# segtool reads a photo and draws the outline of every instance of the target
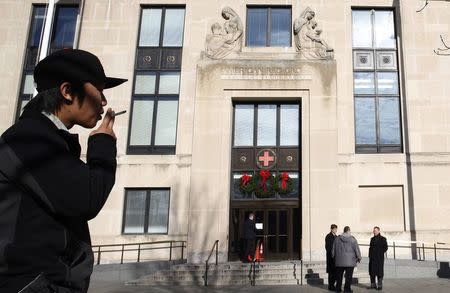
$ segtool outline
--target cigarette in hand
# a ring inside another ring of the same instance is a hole
[[[122,110],[124,111],[117,112],[112,115],[112,117],[117,117],[115,116],[121,115],[127,112],[125,111],[127,110]]]

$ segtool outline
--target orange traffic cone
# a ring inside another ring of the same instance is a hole
[[[264,260],[263,255],[263,242],[260,240],[258,240],[255,253],[255,261],[260,262]]]

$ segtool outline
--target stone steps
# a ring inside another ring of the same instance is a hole
[[[285,261],[283,262],[267,262],[256,264],[255,273],[255,285],[294,285],[305,284],[318,285],[327,284],[326,262],[305,262],[302,267],[301,261]],[[163,285],[200,286],[204,284],[205,264],[185,264],[181,265],[174,265],[169,270],[159,271],[154,274],[142,277],[136,280],[130,281],[125,284],[130,285]],[[250,276],[251,265],[247,263],[233,262],[214,265],[210,265],[208,272],[208,284],[213,286],[236,285],[250,285],[251,281],[251,274]],[[362,270],[355,269],[354,278],[355,282],[362,283],[369,283],[370,281],[368,273]]]
[[[256,264],[256,268],[263,269],[267,268],[270,269],[291,269],[295,266],[300,266],[300,261],[295,263],[276,263],[270,264],[264,263]],[[219,265],[210,264],[209,267],[211,269],[215,268],[220,269],[243,269],[250,268],[251,264],[247,263],[234,263],[230,264],[217,264]],[[185,265],[178,265],[170,267],[173,270],[204,270],[206,266],[205,264],[187,264]],[[304,265],[304,269],[308,266]],[[322,267],[325,268],[326,266]]]
[[[140,282],[126,282],[126,285],[145,286],[143,285],[152,286],[203,286],[205,281],[201,280],[189,281],[183,281],[177,280],[161,282],[154,281]],[[220,280],[212,279],[208,278],[208,286],[227,286],[234,285],[232,286],[246,285],[250,285],[250,279],[244,280]],[[255,283],[257,285],[263,285],[267,286],[272,285],[300,285],[300,282],[297,280],[281,280],[277,279],[275,280],[256,280]]]
[[[198,271],[169,271],[159,272],[154,275],[155,276],[161,275],[164,276],[180,277],[184,276],[199,275],[203,276],[206,272],[204,270]],[[250,269],[246,270],[209,270],[207,275],[226,275],[241,276],[239,275],[245,276],[250,273]],[[292,269],[288,270],[271,270],[273,271],[265,270],[260,270],[256,269],[255,272],[256,275],[283,275],[294,274],[294,271]],[[298,274],[301,272],[295,272]]]

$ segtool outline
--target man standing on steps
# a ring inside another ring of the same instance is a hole
[[[349,226],[344,226],[344,233],[337,237],[334,242],[332,250],[332,256],[335,260],[336,270],[336,292],[341,292],[343,274],[345,270],[345,281],[344,292],[352,292],[351,287],[352,280],[354,268],[357,266],[357,262],[361,262],[361,255],[360,251],[359,246],[356,239],[351,235]]]
[[[388,248],[387,241],[385,237],[381,236],[380,232],[380,228],[376,226],[373,228],[373,232],[374,236],[371,238],[369,252],[369,271],[371,282],[370,289],[382,290],[382,281],[384,274],[384,255]]]
[[[335,262],[332,256],[332,250],[335,239],[337,236],[337,225],[333,224],[332,224],[330,228],[330,233],[327,234],[325,238],[325,242],[326,256],[327,264],[326,271],[328,274],[328,290],[333,291],[335,291],[336,287],[335,288],[336,278],[336,271]]]
[[[244,224],[244,230],[245,248],[244,261],[247,261],[252,262],[254,258],[256,233],[257,231],[253,213],[250,213]]]

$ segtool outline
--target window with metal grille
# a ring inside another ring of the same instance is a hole
[[[356,153],[402,153],[401,110],[399,84],[399,76],[397,54],[397,44],[395,28],[394,10],[367,10],[353,9],[352,14],[353,42],[353,73],[354,95],[355,127],[355,133]]]
[[[298,200],[300,193],[300,165],[301,151],[300,146],[301,132],[300,119],[301,111],[300,104],[294,102],[272,103],[244,103],[240,102],[234,104],[233,132],[233,138],[231,172],[231,200]],[[262,170],[269,170],[273,176],[280,176],[285,173],[290,177],[293,189],[286,193],[280,193],[276,192],[262,198],[254,192],[244,192],[241,188],[242,179],[244,175],[251,176],[257,175]]]
[[[142,7],[138,42],[137,46],[130,123],[127,154],[175,154],[180,83],[181,63],[184,28],[185,7],[165,7],[153,6],[151,7]]]

